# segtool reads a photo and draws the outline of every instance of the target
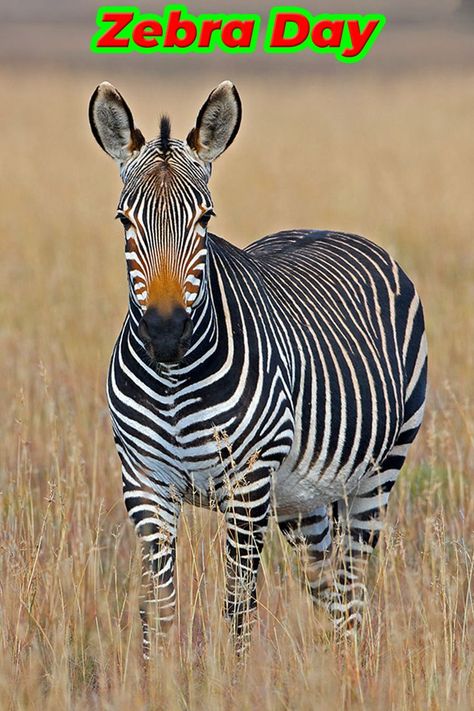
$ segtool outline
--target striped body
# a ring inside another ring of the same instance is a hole
[[[108,387],[110,405],[117,441],[127,467],[143,476],[151,487],[172,485],[186,501],[206,503],[214,492],[218,502],[230,467],[244,471],[256,453],[273,469],[274,508],[283,514],[303,514],[342,498],[357,487],[361,479],[379,465],[393,446],[405,422],[405,402],[411,416],[417,413],[413,426],[420,424],[424,394],[422,372],[426,359],[422,313],[419,300],[410,281],[384,250],[359,237],[335,233],[296,231],[269,236],[242,250],[209,235],[207,293],[192,317],[195,324],[193,344],[183,364],[158,370],[149,363],[136,332],[138,317],[132,305],[113,354]]]

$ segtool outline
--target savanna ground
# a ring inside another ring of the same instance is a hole
[[[104,384],[108,358],[125,312],[127,297],[121,228],[113,219],[120,183],[114,164],[95,144],[87,127],[86,101],[103,74],[15,73],[4,69],[0,75],[0,103],[2,118],[0,309],[1,346],[0,471],[0,709],[164,709],[260,709],[474,709],[473,494],[474,178],[474,75],[440,72],[331,81],[309,76],[273,80],[244,77],[239,83],[245,111],[241,136],[215,167],[212,182],[216,213],[213,230],[242,245],[265,233],[291,226],[343,229],[363,233],[388,248],[416,282],[425,305],[430,352],[430,392],[425,424],[392,496],[385,533],[370,566],[371,605],[367,631],[359,646],[336,649],[323,616],[315,615],[298,581],[298,565],[273,528],[269,533],[260,578],[258,619],[247,667],[237,670],[223,619],[222,523],[216,516],[187,507],[181,526],[178,548],[179,613],[166,654],[143,673],[137,605],[139,566],[135,537],[122,504],[120,475],[105,403]],[[205,95],[223,77],[123,79],[108,73],[126,96],[145,135],[154,134],[161,111],[171,112],[175,136],[185,136]]]

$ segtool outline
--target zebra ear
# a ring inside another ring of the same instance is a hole
[[[102,82],[96,89],[91,98],[89,105],[89,119],[92,132],[101,148],[117,161],[121,167],[137,153],[145,142],[143,135],[134,125],[133,117],[128,106],[119,92],[109,82]]]
[[[240,127],[242,112],[240,97],[234,85],[229,81],[224,81],[213,90],[199,112],[195,126],[188,135],[187,140],[188,144],[201,160],[205,162],[211,162],[224,152],[233,141]]]

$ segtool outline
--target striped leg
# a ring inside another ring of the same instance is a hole
[[[362,480],[356,492],[334,504],[332,518],[325,507],[318,508],[309,516],[296,518],[278,517],[278,523],[287,540],[294,546],[305,548],[305,577],[315,604],[322,605],[330,615],[336,632],[344,634],[361,623],[367,600],[365,580],[368,561],[377,543],[382,526],[381,515],[387,506],[389,495],[404,461],[410,441],[393,448],[381,467]]]
[[[326,506],[321,506],[309,515],[296,517],[292,516],[278,516],[277,521],[281,531],[289,543],[296,548],[302,549],[305,554],[304,567],[305,581],[309,588],[313,601],[318,603],[321,591],[326,589],[331,583],[331,556],[332,546],[331,523]]]
[[[364,611],[367,604],[367,591],[365,583],[369,558],[375,547],[383,524],[380,517],[386,507],[389,491],[380,486],[378,482],[382,477],[382,472],[377,472],[367,478],[359,488],[357,494],[338,501],[333,506],[335,535],[337,542],[337,550],[333,566],[332,583],[321,591],[320,599],[332,620],[336,633],[344,635],[351,633],[362,623]]]
[[[361,480],[357,488],[344,500],[339,501],[334,505],[336,519],[339,526],[342,540],[342,550],[337,561],[333,586],[325,591],[323,598],[337,630],[347,631],[360,623],[367,603],[367,594],[365,584],[365,578],[368,561],[378,541],[383,525],[381,518],[387,506],[390,492],[403,465],[409,449],[417,434],[423,417],[426,382],[426,354],[424,354],[419,368],[415,370],[409,384],[405,406],[405,421],[394,445],[380,466]]]
[[[232,631],[236,639],[236,648],[239,653],[245,652],[250,642],[251,612],[256,608],[256,582],[261,553],[268,520],[270,505],[270,475],[267,469],[262,470],[254,466],[253,470],[237,481],[232,481],[225,503],[225,513],[227,526],[226,549],[226,588],[225,617],[231,621]]]
[[[387,506],[390,492],[397,478],[406,456],[409,444],[394,446],[380,467],[362,479],[356,491],[352,492],[346,499],[337,501],[333,508],[335,524],[339,534],[340,543],[333,573],[333,584],[322,592],[321,598],[333,621],[336,631],[345,634],[354,630],[362,623],[364,611],[367,605],[367,591],[365,583],[369,559],[377,543],[384,524],[382,518]]]
[[[145,659],[148,659],[162,647],[165,641],[167,632],[174,619],[176,598],[174,582],[175,547],[177,526],[180,508],[180,503],[171,497],[169,493],[165,496],[159,496],[154,492],[141,489],[132,489],[124,492],[125,502],[129,513],[142,544],[142,593],[140,599],[140,613],[143,630],[143,651]]]

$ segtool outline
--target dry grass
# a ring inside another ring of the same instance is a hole
[[[427,75],[330,83],[309,78],[283,84],[246,78],[239,83],[246,110],[241,138],[215,168],[216,231],[242,244],[261,234],[289,226],[316,226],[359,231],[390,248],[418,284],[427,313],[431,360],[430,404],[425,426],[393,495],[386,533],[371,566],[371,618],[360,648],[334,649],[323,618],[313,613],[298,583],[295,562],[274,531],[270,535],[260,579],[259,615],[247,669],[236,669],[221,614],[223,592],[220,521],[204,512],[188,509],[182,523],[178,549],[179,620],[171,636],[169,650],[146,677],[142,669],[137,601],[137,548],[122,505],[120,477],[104,400],[104,380],[108,358],[127,303],[121,232],[112,219],[120,185],[113,165],[94,145],[86,123],[86,102],[100,76],[24,75],[0,74],[2,123],[0,313],[1,334],[0,485],[0,709],[78,709],[260,709],[470,709],[474,707],[473,498],[473,265],[472,227],[474,223],[472,118],[474,111],[473,76]],[[108,75],[126,93],[147,136],[155,129],[159,112],[166,108],[175,119],[175,135],[185,135],[206,92],[222,77],[170,83],[114,76]]]

